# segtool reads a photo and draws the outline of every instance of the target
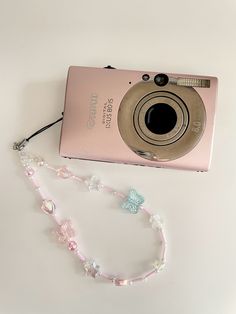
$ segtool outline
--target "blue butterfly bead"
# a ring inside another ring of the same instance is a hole
[[[140,207],[144,202],[144,197],[137,193],[138,192],[134,189],[131,189],[127,197],[124,202],[123,202],[121,206],[123,209],[127,209],[130,213],[136,214],[138,211]]]

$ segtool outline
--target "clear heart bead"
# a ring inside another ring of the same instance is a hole
[[[43,202],[43,203],[41,207],[42,210],[47,214],[53,214],[56,208],[56,207],[55,203],[51,200],[46,200],[46,198]]]

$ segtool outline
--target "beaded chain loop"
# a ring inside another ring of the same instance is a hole
[[[82,177],[74,174],[65,166],[55,167],[51,166],[41,157],[33,155],[24,149],[20,150],[18,149],[19,156],[24,169],[24,172],[41,198],[41,210],[55,221],[56,225],[54,233],[57,237],[59,242],[63,243],[68,249],[70,251],[78,257],[82,264],[86,274],[94,278],[100,277],[107,281],[112,283],[117,286],[126,286],[138,282],[147,280],[148,278],[162,270],[165,264],[166,246],[166,242],[163,230],[163,224],[161,218],[156,214],[152,214],[148,209],[143,206],[144,198],[132,188],[127,195],[126,195],[104,184],[95,176],[87,177]],[[64,180],[72,180],[86,185],[89,191],[98,191],[114,195],[121,200],[121,207],[132,214],[136,214],[143,210],[148,215],[150,224],[151,227],[156,230],[160,238],[161,249],[159,258],[150,263],[150,270],[135,277],[131,278],[121,278],[118,276],[104,272],[98,264],[94,260],[87,257],[81,251],[78,243],[76,239],[76,233],[70,219],[61,219],[59,215],[55,201],[46,197],[36,179],[35,174],[39,167],[44,167],[55,173],[56,176]]]

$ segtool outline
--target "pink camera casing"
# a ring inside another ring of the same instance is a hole
[[[130,87],[142,80],[142,74],[156,75],[158,72],[143,71],[123,70],[104,68],[94,68],[90,67],[70,66],[68,73],[65,100],[65,104],[59,151],[61,156],[65,157],[101,161],[167,168],[181,169],[201,171],[207,171],[210,165],[212,152],[212,145],[214,129],[216,96],[217,92],[217,78],[205,76],[198,76],[178,74],[166,74],[172,77],[186,77],[206,79],[210,80],[210,88],[194,88],[200,96],[203,101],[206,112],[206,124],[204,133],[199,142],[191,151],[182,157],[174,160],[162,162],[158,161],[150,161],[139,156],[130,149],[123,140],[120,134],[117,121],[117,117],[119,106],[124,96]],[[112,119],[107,129],[102,122],[104,104],[109,99],[113,99],[112,110]]]

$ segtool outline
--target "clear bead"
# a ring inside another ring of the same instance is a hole
[[[96,278],[100,273],[100,266],[96,264],[96,262],[92,260],[86,260],[83,265],[85,270],[86,274],[92,276],[94,278]]]
[[[41,209],[47,214],[53,214],[56,208],[56,207],[55,203],[51,200],[45,200],[47,199],[43,200],[43,205],[42,203]]]
[[[57,172],[57,176],[59,176],[61,178],[66,179],[71,177],[72,175],[72,174],[68,169],[66,166],[62,166],[64,167],[58,168],[56,172]]]
[[[161,229],[163,224],[163,222],[159,215],[155,214],[157,215],[152,215],[150,218],[149,222],[150,222],[153,229]]]
[[[163,270],[165,266],[165,262],[163,261],[160,266],[158,270],[159,271]]]
[[[19,155],[20,153],[20,158],[21,162],[24,167],[29,167],[29,165],[32,161],[32,157],[29,155],[25,153],[27,152],[20,152]]]
[[[34,162],[40,167],[44,166],[45,162],[43,158],[38,156],[36,157],[34,157]]]
[[[160,261],[159,260],[155,260],[152,264],[152,266],[156,269],[158,269],[160,266]]]
[[[90,192],[93,191],[102,191],[100,190],[104,187],[103,186],[100,181],[96,176],[94,176],[90,177],[91,178],[85,180],[85,183],[88,188],[88,189]]]
[[[164,267],[165,265],[165,264],[164,260],[159,261],[161,260],[155,260],[153,264],[152,265],[157,272],[161,271]]]

